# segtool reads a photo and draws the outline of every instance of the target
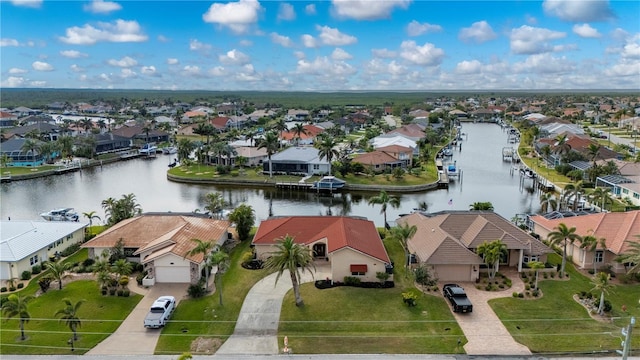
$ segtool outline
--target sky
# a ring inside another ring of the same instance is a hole
[[[449,90],[640,89],[640,1],[576,0],[435,1],[401,0],[263,1],[254,0],[224,1],[80,1],[0,0],[0,87],[128,89],[303,91],[388,90]]]

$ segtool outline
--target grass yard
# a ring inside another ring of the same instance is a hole
[[[464,353],[462,346],[466,343],[466,339],[442,297],[422,294],[414,288],[411,280],[404,275],[404,268],[400,267],[394,273],[396,287],[389,289],[368,289],[352,287],[341,287],[319,290],[312,283],[304,284],[301,288],[301,294],[305,302],[305,307],[296,308],[292,290],[288,292],[284,299],[279,328],[279,344],[283,344],[283,336],[288,336],[289,345],[296,354],[314,353]],[[403,251],[397,241],[384,240],[387,250],[396,264],[402,264]],[[419,295],[416,307],[408,307],[403,303],[401,293],[407,291],[413,291]]]
[[[7,166],[1,168],[3,175],[8,175],[15,176],[29,174],[40,171],[40,172],[45,171],[54,170],[59,168],[59,166],[49,165],[41,165],[43,166],[27,167],[19,167]]]
[[[615,318],[613,322],[600,322],[591,318],[584,307],[573,300],[573,295],[581,291],[590,291],[593,287],[590,283],[590,279],[581,274],[568,264],[567,269],[571,280],[541,280],[539,286],[544,295],[541,299],[529,300],[510,298],[493,299],[489,303],[515,339],[528,347],[533,353],[588,352],[586,353],[619,350],[622,337],[620,330],[629,323],[630,315],[640,318],[640,288],[637,284],[616,286],[606,298],[612,302],[612,314]],[[640,336],[633,336],[632,349],[640,349]],[[550,258],[552,262],[560,263],[560,256],[553,254]],[[622,313],[621,308],[624,303],[628,308],[626,313]],[[640,326],[636,324],[635,330],[636,334]]]
[[[75,343],[75,354],[83,354],[115,331],[122,321],[142,298],[142,296],[133,294],[129,297],[102,296],[95,281],[79,280],[68,284],[61,290],[52,287],[48,292],[32,300],[28,305],[28,310],[31,316],[31,320],[25,324],[25,334],[28,338],[24,341],[20,340],[19,323],[17,319],[7,320],[3,319],[0,331],[0,354],[19,354],[24,355],[47,354],[71,354],[70,347],[67,343],[71,336],[71,332],[65,323],[54,317],[55,312],[64,307],[63,299],[68,298],[74,303],[82,298],[87,301],[81,305],[78,315],[82,322],[78,330],[79,339]],[[27,293],[26,288],[20,295]]]

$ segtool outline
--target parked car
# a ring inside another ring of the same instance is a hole
[[[444,296],[448,299],[452,306],[454,312],[468,313],[472,312],[473,308],[472,304],[468,298],[463,288],[457,284],[445,284],[443,288],[443,292]]]
[[[157,328],[164,327],[166,323],[170,317],[175,308],[176,304],[176,299],[172,296],[162,296],[155,300],[151,307],[149,312],[145,318],[144,323],[144,328]]]

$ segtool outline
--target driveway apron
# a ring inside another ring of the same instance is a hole
[[[162,329],[148,329],[144,328],[144,320],[153,302],[159,297],[165,295],[170,295],[175,297],[178,304],[186,295],[187,284],[173,284],[162,283],[153,285],[143,298],[115,332],[89,351],[86,355],[124,355],[153,354]]]

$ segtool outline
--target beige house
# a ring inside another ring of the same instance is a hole
[[[540,215],[530,217],[533,232],[543,239],[547,239],[550,232],[556,231],[559,224],[564,223],[568,228],[576,227],[576,234],[583,237],[590,235],[599,240],[595,249],[593,250],[583,248],[579,242],[569,243],[567,247],[567,257],[577,266],[584,269],[599,269],[610,266],[615,273],[622,273],[626,272],[625,264],[616,263],[615,258],[628,250],[630,242],[640,242],[640,210],[626,212],[599,213],[555,219],[548,219]]]
[[[402,217],[395,222],[399,224],[408,224],[417,226],[417,232],[408,242],[409,251],[413,254],[418,262],[429,264],[436,277],[442,282],[458,282],[473,281],[478,280],[483,260],[475,251],[482,244],[486,241],[500,240],[507,246],[507,254],[500,262],[501,266],[515,267],[519,273],[529,261],[537,261],[546,262],[546,255],[553,251],[541,242],[496,213],[487,211],[446,211],[434,213],[414,213]]]
[[[59,221],[45,221],[12,220],[0,222],[1,227],[0,236],[0,280],[7,280],[13,278],[20,278],[23,271],[32,271],[33,266],[40,265],[73,244],[80,243],[84,240],[85,230],[87,223]]]
[[[102,252],[110,250],[121,238],[124,244],[125,253],[130,261],[142,263],[148,274],[144,281],[144,285],[152,285],[156,282],[167,283],[195,283],[200,279],[200,275],[204,265],[204,254],[186,255],[197,245],[192,239],[212,242],[221,246],[229,237],[228,229],[230,225],[229,221],[211,219],[203,215],[171,213],[148,213],[129,219],[123,220],[81,246],[89,249],[89,257],[94,258],[99,257]]]
[[[312,253],[316,266],[330,266],[333,281],[343,281],[346,276],[358,277],[362,282],[374,282],[379,281],[375,275],[379,272],[392,272],[391,262],[374,223],[364,218],[356,217],[324,216],[293,216],[289,217],[273,217],[261,222],[252,242],[257,258],[263,260],[269,257],[271,252],[275,251],[276,240],[288,235],[294,238],[296,243],[306,245]]]

